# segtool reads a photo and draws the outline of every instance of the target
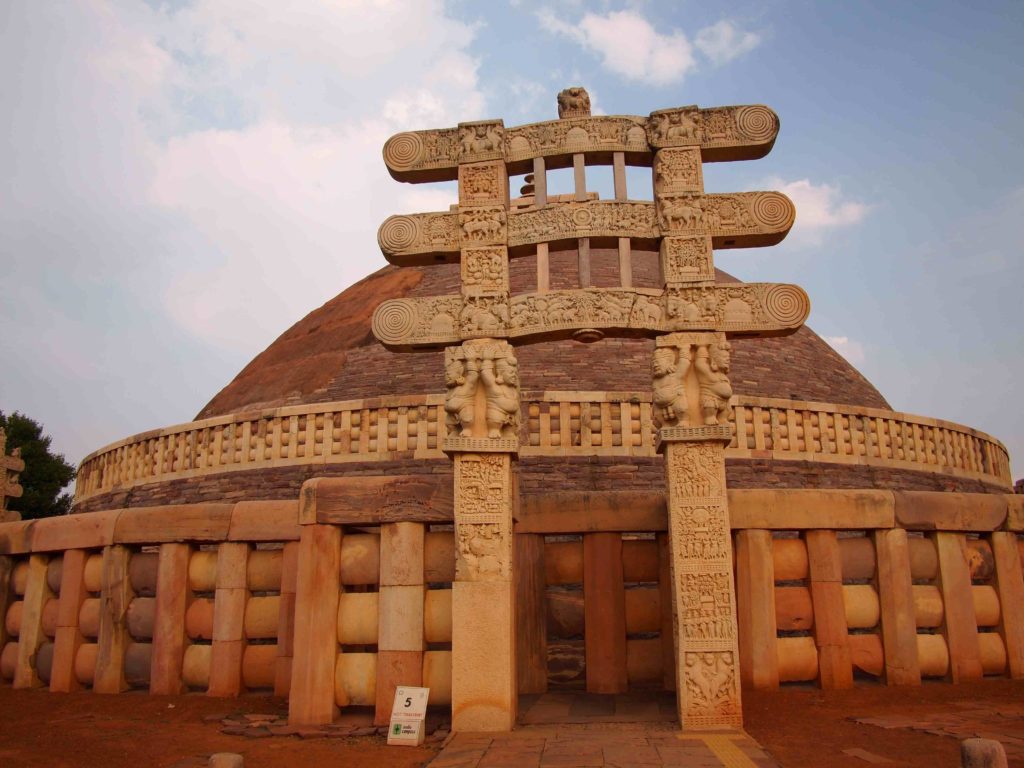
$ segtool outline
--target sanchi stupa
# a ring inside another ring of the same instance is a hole
[[[131,689],[228,697],[254,690],[288,697],[292,724],[329,724],[342,707],[374,707],[378,723],[388,722],[396,685],[429,686],[431,704],[450,706],[455,730],[502,731],[515,726],[518,695],[561,689],[606,693],[675,690],[680,728],[739,727],[742,690],[802,681],[842,689],[861,677],[897,687],[995,676],[1024,677],[1024,496],[1014,496],[1007,453],[998,441],[969,427],[894,411],[872,384],[805,326],[810,300],[797,285],[743,283],[715,269],[713,250],[773,245],[787,236],[797,211],[776,191],[704,194],[702,163],[757,160],[773,149],[779,118],[766,106],[661,109],[644,116],[592,116],[586,91],[572,87],[559,95],[557,120],[509,128],[500,119],[397,134],[383,147],[384,162],[397,182],[458,181],[459,203],[447,212],[393,215],[379,229],[380,247],[390,264],[303,318],[251,362],[189,423],[139,434],[93,452],[80,467],[72,516],[0,524],[0,680],[15,686],[117,693]],[[628,197],[626,166],[650,167],[654,201]],[[612,166],[612,200],[587,188],[587,167]],[[548,195],[547,172],[572,167],[575,192]],[[509,177],[526,174],[524,188],[510,194]]]

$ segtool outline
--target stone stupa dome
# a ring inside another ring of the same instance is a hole
[[[414,448],[414,426],[404,452],[397,439],[399,412],[411,412],[404,419],[435,421],[444,392],[442,348],[399,354],[381,345],[370,330],[374,307],[388,299],[457,293],[460,277],[457,263],[425,266],[386,267],[361,280],[297,322],[256,357],[197,414],[195,422],[131,437],[95,452],[83,461],[76,510],[212,500],[228,493],[233,498],[288,498],[310,477],[376,472],[406,472],[436,463],[431,472],[447,472],[434,430],[428,434],[430,453]],[[727,458],[731,487],[856,488],[1005,492],[1009,475],[1005,450],[998,442],[967,427],[893,412],[884,397],[865,377],[808,327],[789,335],[758,339],[733,338],[731,377],[739,410],[746,413],[747,451],[734,444]],[[567,489],[645,490],[660,485],[662,468],[649,437],[632,436],[636,448],[621,449],[623,438],[611,435],[604,451],[587,452],[581,442],[579,405],[571,405],[567,451],[544,450],[539,434],[541,413],[558,429],[557,402],[573,400],[571,393],[595,393],[633,405],[636,432],[649,431],[651,338],[608,337],[590,345],[567,339],[517,346],[523,395],[524,447],[521,464],[524,491],[554,482]],[[315,435],[323,436],[324,416],[333,420],[336,449],[339,433],[352,434],[337,462],[322,457],[318,446],[306,457],[307,412],[313,419]],[[575,285],[576,250],[551,252],[552,291]],[[615,250],[591,250],[594,286],[615,286],[617,271]],[[653,288],[660,278],[656,252],[633,251],[634,284]],[[509,275],[513,292],[534,290],[535,258],[513,258]],[[246,422],[252,449],[241,462],[226,455],[227,434],[241,447]],[[340,416],[343,409],[369,417],[369,440],[351,416]],[[389,418],[389,445],[378,442],[377,419]],[[947,450],[947,432],[972,445]],[[208,457],[220,439],[222,459]],[[618,404],[607,414],[619,428]],[[822,444],[818,423],[826,421],[826,443]],[[756,415],[762,425],[760,438],[751,422]],[[735,280],[719,270],[719,281]],[[835,434],[837,417],[845,437]]]

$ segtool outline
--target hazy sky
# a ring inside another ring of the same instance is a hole
[[[790,0],[708,2],[369,2],[9,0],[0,4],[0,92],[5,116],[0,151],[0,360],[0,411],[20,410],[43,422],[69,460],[130,434],[187,421],[248,362],[296,320],[385,263],[376,245],[376,227],[391,213],[445,209],[455,196],[449,187],[398,185],[381,162],[380,148],[391,133],[496,116],[510,125],[555,118],[555,94],[568,84],[588,87],[597,112],[647,115],[653,108],[768,103],[783,124],[774,151],[761,161],[706,166],[707,190],[781,189],[797,204],[797,225],[783,246],[717,253],[717,265],[743,279],[799,283],[814,304],[809,324],[860,369],[899,410],[959,422],[988,432],[1008,445],[1019,477],[1024,445],[1022,300],[1024,296],[1024,3],[1013,2],[817,2]]]

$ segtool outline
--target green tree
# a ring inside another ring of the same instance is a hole
[[[51,438],[43,433],[43,425],[16,411],[7,416],[0,410],[0,427],[6,431],[6,450],[8,454],[17,448],[21,448],[21,457],[25,463],[25,469],[20,475],[19,483],[23,488],[23,495],[19,498],[8,499],[8,509],[18,511],[25,520],[60,515],[69,513],[72,497],[62,491],[76,476],[76,469],[66,461],[63,455],[51,453]]]

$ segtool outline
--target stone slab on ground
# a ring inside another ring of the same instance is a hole
[[[887,729],[907,729],[960,740],[978,738],[994,740],[1002,744],[1011,763],[1024,760],[1024,706],[1004,703],[994,706],[966,701],[940,711],[917,712],[912,715],[887,715],[853,718],[855,722]]]
[[[670,692],[651,692],[616,694],[598,694],[578,692],[549,692],[544,694],[520,697],[519,724],[524,725],[603,723],[650,723],[655,722],[674,723],[677,717],[674,694]]]
[[[509,733],[485,734],[457,733],[435,759],[429,764],[429,768],[778,768],[778,764],[748,735],[742,731],[680,732],[674,724],[591,723],[586,725],[526,726]]]

